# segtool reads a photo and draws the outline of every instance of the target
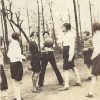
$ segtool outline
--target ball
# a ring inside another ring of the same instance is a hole
[[[44,46],[47,47],[53,47],[54,43],[53,39],[50,37],[49,37],[45,39],[44,42]]]

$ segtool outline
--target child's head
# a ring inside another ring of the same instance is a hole
[[[16,32],[12,34],[12,39],[19,41],[20,39],[20,34]]]
[[[38,38],[38,33],[36,32],[31,32],[30,38],[31,38],[32,41],[33,39],[34,38]]]
[[[100,23],[94,23],[92,26],[93,33],[94,31],[95,33],[98,29],[100,32]]]
[[[38,32],[31,32],[30,38],[31,36],[31,38],[35,36],[36,37],[38,37]]]
[[[50,33],[46,31],[43,33],[43,37],[45,38],[49,37]]]
[[[86,37],[90,35],[90,32],[89,31],[85,31],[84,33]]]
[[[63,30],[64,32],[68,30],[71,30],[71,26],[70,23],[64,23],[63,26]]]

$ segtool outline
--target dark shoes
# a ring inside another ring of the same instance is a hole
[[[34,90],[33,88],[32,93],[40,93],[42,91],[38,90]]]
[[[85,97],[93,98],[95,96],[92,94],[87,93],[89,94]]]
[[[63,83],[58,83],[61,85],[65,85],[64,81]]]
[[[87,81],[91,81],[92,77],[88,77],[87,80]]]
[[[82,84],[81,83],[77,83],[73,86],[82,86]]]

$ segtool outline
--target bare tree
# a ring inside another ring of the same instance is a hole
[[[26,7],[27,15],[28,23],[29,35],[29,39],[30,37],[30,24],[29,13],[27,6],[27,0],[26,1]]]
[[[6,52],[8,49],[8,31],[7,26],[6,13],[4,0],[1,0],[2,10],[3,23],[4,27],[4,39],[6,47]]]
[[[71,25],[71,21],[69,9],[68,10],[68,16],[69,22]]]
[[[41,4],[42,12],[42,20],[43,30],[44,33],[45,29],[45,25],[43,24],[45,24],[44,17],[44,10],[43,5],[43,1],[41,0]]]
[[[78,10],[79,23],[80,33],[81,45],[82,47],[82,34],[81,21],[80,12],[80,8],[79,1],[77,0]]]
[[[51,3],[53,2],[50,2],[49,5],[51,17],[53,28],[53,32],[52,36],[55,44],[56,47],[57,45],[57,40],[55,32],[54,21],[52,13]]]
[[[7,10],[7,16],[9,17],[7,17],[9,21],[10,22],[18,28],[23,34],[27,41],[28,43],[29,41],[29,40],[26,34],[21,26],[21,25],[23,21],[24,20],[20,20],[20,15],[16,13],[15,12],[17,22],[15,21],[13,17],[14,17],[14,15],[12,11],[12,3],[10,1],[9,5],[9,9],[5,9]]]
[[[91,28],[92,34],[93,36],[92,25],[93,22],[92,17],[92,5],[90,1],[91,0],[89,0],[89,4],[90,14],[91,24]]]
[[[38,12],[38,38],[39,44],[38,45],[40,50],[41,50],[40,47],[40,16],[39,5],[39,1],[37,0],[37,4]]]
[[[73,0],[74,11],[75,17],[76,28],[77,38],[77,51],[79,52],[81,47],[79,34],[78,23],[77,11],[76,4],[75,0]]]

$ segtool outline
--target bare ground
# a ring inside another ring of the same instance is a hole
[[[91,100],[89,99],[96,100],[100,100],[100,78],[98,81],[96,87],[95,93],[96,93],[94,98],[87,98],[86,96],[88,92],[90,83],[91,82],[87,81],[86,80],[88,76],[88,71],[87,67],[83,64],[83,60],[82,59],[78,59],[75,63],[80,73],[82,82],[82,86],[80,87],[74,86],[75,82],[76,82],[74,73],[72,72],[74,71],[70,71],[70,83],[71,89],[67,91],[60,91],[61,88],[63,88],[63,86],[59,85],[54,72],[53,71],[53,70],[49,64],[47,67],[45,78],[44,84],[43,91],[39,93],[33,93],[31,92],[32,86],[31,75],[32,77],[32,72],[30,71],[25,70],[30,64],[29,63],[29,62],[24,63],[24,75],[23,77],[22,84],[21,88],[22,86],[22,95],[25,100]],[[5,70],[7,77],[8,81],[9,89],[8,88],[9,96],[10,100],[12,100],[13,96],[13,90],[12,81],[10,75],[9,65],[7,65],[7,68],[6,66]],[[62,60],[57,63],[58,67],[60,70],[62,74],[63,77],[62,62]]]

